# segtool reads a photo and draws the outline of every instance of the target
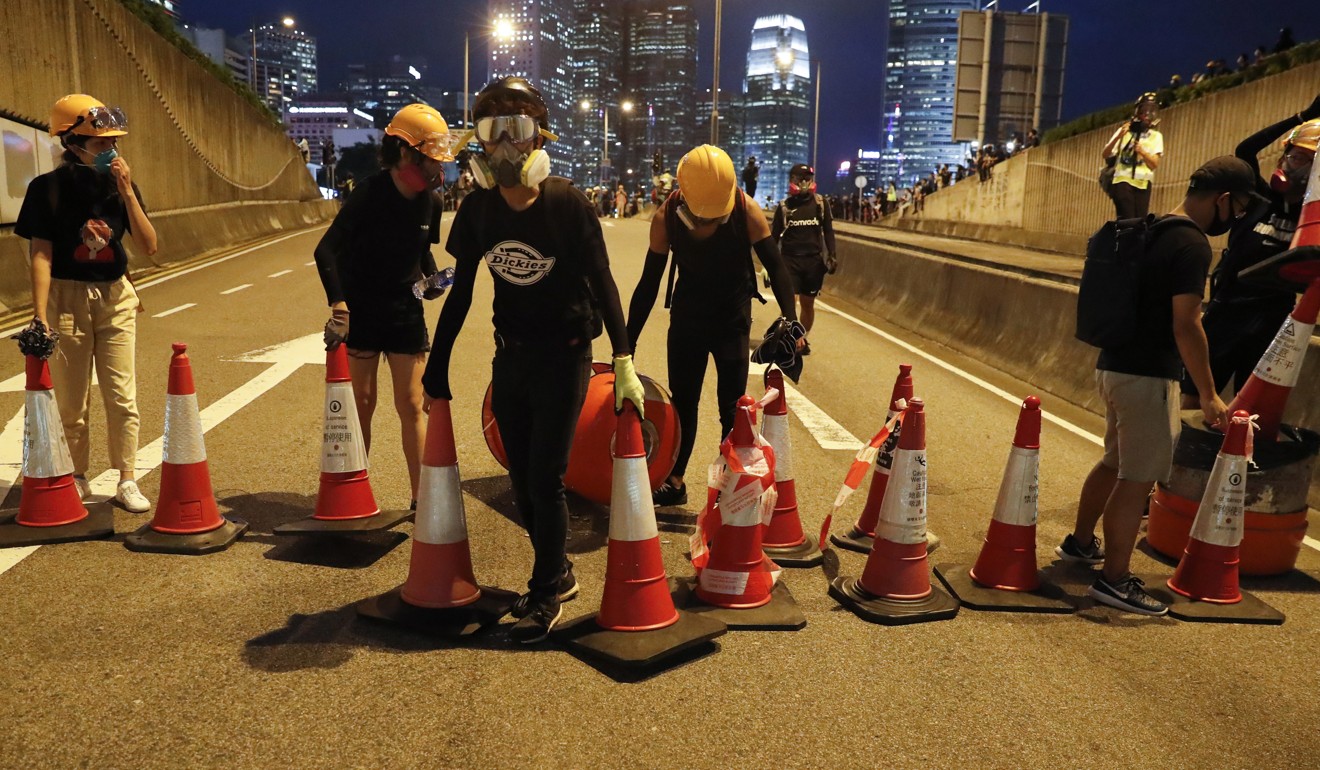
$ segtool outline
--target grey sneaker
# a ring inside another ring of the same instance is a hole
[[[575,599],[579,593],[579,586],[572,570],[570,569],[560,577],[557,598],[560,603]],[[509,612],[514,618],[522,619],[530,613],[532,605],[532,594],[528,591],[517,598]]]
[[[539,642],[545,639],[562,618],[563,614],[562,606],[556,596],[533,598],[529,613],[515,624],[510,631],[510,636],[519,643],[528,644]]]
[[[1060,545],[1055,548],[1056,556],[1065,561],[1094,565],[1103,563],[1105,555],[1098,537],[1092,536],[1091,541],[1084,547],[1074,538],[1072,534],[1068,534]]]
[[[1112,583],[1105,579],[1102,573],[1094,582],[1087,592],[1089,596],[1106,605],[1129,612],[1151,616],[1162,616],[1168,613],[1168,607],[1151,596],[1144,589],[1144,583],[1141,579],[1131,575]]]
[[[86,499],[90,494],[90,484],[87,478],[81,475],[74,475],[73,480],[76,488],[81,499]]]
[[[135,480],[123,480],[118,485],[115,498],[127,511],[134,513],[145,513],[151,509],[151,503],[141,492]]]

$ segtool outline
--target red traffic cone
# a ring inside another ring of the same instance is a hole
[[[836,578],[831,584],[830,593],[864,619],[879,623],[894,624],[947,619],[957,614],[958,602],[930,583],[926,541],[926,459],[924,404],[920,398],[913,398],[904,414],[904,428],[894,455],[891,483],[886,491],[876,528],[874,543],[861,579]]]
[[[1297,383],[1320,310],[1320,280],[1314,280],[1308,285],[1294,310],[1284,321],[1271,344],[1229,406],[1230,411],[1242,410],[1259,416],[1260,431],[1257,438],[1264,440],[1276,440],[1284,410],[1292,390]],[[1320,239],[1320,227],[1315,233]],[[1315,257],[1320,260],[1320,248]]]
[[[358,603],[357,612],[368,618],[401,624],[421,631],[446,636],[464,636],[475,632],[506,615],[517,594],[499,589],[480,586],[474,577],[464,509],[449,400],[434,400],[430,409],[419,481],[418,504],[408,576],[401,587]]]
[[[1167,582],[1168,587],[1183,596],[1206,602],[1232,604],[1243,600],[1239,585],[1239,550],[1244,531],[1245,493],[1250,437],[1249,413],[1237,410],[1233,415],[1230,426],[1217,457],[1190,533],[1185,552],[1174,574]]]
[[[712,615],[734,629],[795,630],[805,626],[805,618],[785,587],[778,583],[779,569],[762,550],[762,530],[772,515],[776,494],[774,487],[774,450],[756,434],[753,415],[754,400],[745,395],[739,399],[733,428],[721,448],[724,468],[715,484],[718,488],[718,524],[709,525],[712,533],[708,554],[694,554],[693,562],[698,572],[694,599],[712,608],[729,611]],[[688,606],[694,611],[703,611],[695,606]],[[765,611],[750,614],[760,607]]]
[[[126,547],[134,551],[196,555],[225,550],[247,530],[248,524],[240,519],[223,517],[219,513],[212,489],[197,398],[186,344],[174,342],[168,380],[163,456],[159,497],[153,520],[125,539]]]
[[[1038,512],[1038,488],[1041,418],[1040,399],[1034,395],[1026,398],[1020,409],[1015,434],[987,534],[978,559],[970,571],[961,566],[939,565],[934,572],[949,590],[962,604],[974,609],[1066,613],[1074,610],[1058,587],[1043,582],[1037,569],[1036,554],[1036,527]]]
[[[367,471],[368,463],[349,373],[346,345],[340,344],[326,353],[326,388],[320,483],[313,517],[281,525],[274,529],[274,534],[338,534],[388,529],[411,517],[414,513],[409,510],[381,511],[374,498]]]
[[[784,393],[783,373],[773,366],[766,369],[765,380],[767,388],[777,390],[779,394],[765,408],[762,430],[765,439],[773,448],[775,461],[774,474],[777,497],[772,517],[763,534],[763,549],[777,565],[788,567],[809,567],[822,563],[823,555],[814,536],[804,534],[797,503],[794,477],[792,445],[789,431],[787,402]]]
[[[604,592],[599,613],[578,618],[557,630],[554,634],[571,648],[621,665],[650,666],[728,631],[722,622],[676,610],[668,586],[650,492],[650,484],[640,419],[633,404],[625,402],[614,437],[609,541]]]
[[[68,449],[46,360],[29,355],[26,359],[26,379],[22,493],[18,510],[0,512],[0,547],[25,546],[101,538],[113,534],[113,512],[108,502],[94,503],[85,507],[73,480],[73,463]]]

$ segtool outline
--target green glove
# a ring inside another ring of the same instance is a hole
[[[635,371],[633,359],[631,355],[613,357],[613,372],[615,376],[614,390],[616,414],[621,411],[624,401],[631,401],[636,408],[640,419],[644,417],[644,403],[645,399],[643,386]]]

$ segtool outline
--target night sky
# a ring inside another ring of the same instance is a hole
[[[1044,11],[1070,16],[1064,108],[1064,120],[1134,99],[1140,92],[1164,85],[1175,71],[1187,80],[1210,59],[1223,58],[1231,66],[1240,52],[1250,54],[1258,44],[1272,49],[1281,27],[1291,25],[1296,41],[1320,39],[1320,14],[1305,0],[1041,0]],[[484,47],[474,39],[486,25],[487,0],[393,0],[387,3],[366,3],[361,0],[182,0],[184,21],[241,33],[255,19],[265,23],[289,14],[318,39],[321,88],[332,91],[349,62],[370,63],[397,54],[425,56],[430,64],[429,83],[442,87],[462,88],[464,31],[474,31],[472,88],[475,92],[485,79]],[[722,88],[739,89],[752,27],[757,16],[787,12],[803,19],[813,57],[822,61],[820,162],[829,169],[861,148],[877,148],[879,139],[887,4],[881,0],[723,0]],[[701,26],[699,88],[710,85],[715,0],[696,0]],[[1003,2],[1002,10],[1021,10],[1030,0]]]

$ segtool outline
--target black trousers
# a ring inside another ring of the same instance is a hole
[[[1116,219],[1124,219],[1145,217],[1149,212],[1151,192],[1149,187],[1142,190],[1125,183],[1116,183],[1110,186],[1110,196],[1115,205]]]
[[[559,577],[572,566],[565,555],[569,517],[563,480],[579,414],[583,405],[591,370],[591,349],[589,341],[573,345],[515,344],[498,347],[492,366],[492,408],[508,458],[509,470],[516,506],[527,530],[535,555],[532,575],[527,587],[535,596],[556,594]]]
[[[736,401],[746,392],[749,362],[750,307],[744,319],[735,319],[735,323],[707,324],[674,316],[668,334],[668,370],[671,395],[681,428],[679,451],[672,475],[684,476],[695,445],[700,397],[709,357],[714,359],[717,375],[717,398],[722,438],[731,431],[736,410]],[[709,455],[714,456],[717,447],[710,447]]]

